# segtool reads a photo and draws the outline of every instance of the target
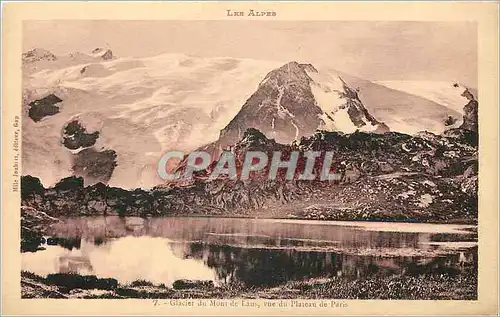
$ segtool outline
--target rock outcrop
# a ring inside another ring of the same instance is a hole
[[[73,169],[75,175],[83,177],[86,184],[94,184],[99,182],[103,183],[107,183],[111,177],[114,170],[117,165],[116,159],[118,154],[113,150],[105,150],[99,151],[93,148],[86,148],[75,154]]]
[[[92,55],[95,57],[98,57],[104,60],[109,60],[114,58],[113,54],[111,50],[112,49],[110,49],[97,48],[92,51]]]
[[[464,111],[463,122],[460,128],[478,133],[478,103],[471,92],[469,90],[465,90],[462,96],[466,97],[470,101],[464,107]]]
[[[63,143],[65,147],[71,150],[76,150],[76,149],[89,147],[94,145],[99,136],[99,132],[97,131],[88,134],[86,130],[78,120],[73,120],[67,124],[64,128],[63,133]]]
[[[313,219],[360,220],[386,220],[444,222],[475,222],[477,218],[477,167],[477,148],[459,138],[423,133],[414,137],[394,132],[377,134],[359,132],[348,135],[336,132],[320,131],[291,145],[283,145],[267,138],[256,129],[250,129],[244,133],[242,140],[231,147],[240,171],[242,159],[246,151],[257,150],[266,152],[281,151],[285,153],[292,151],[300,151],[297,176],[304,164],[304,151],[329,151],[334,153],[333,168],[343,176],[335,181],[325,181],[284,180],[284,173],[279,172],[276,180],[270,180],[265,176],[267,167],[246,181],[232,180],[222,177],[211,181],[207,179],[211,167],[196,174],[195,180],[188,183],[157,187],[150,190],[126,190],[110,187],[100,183],[85,188],[82,181],[74,177],[48,189],[32,190],[30,194],[23,194],[23,205],[41,210],[51,216],[106,215],[128,215],[143,216],[200,214],[205,215],[284,217],[296,217]],[[106,172],[94,169],[95,176]]]
[[[443,135],[449,138],[452,138],[462,143],[466,143],[472,146],[477,147],[479,142],[478,119],[478,102],[467,88],[461,95],[465,97],[470,101],[464,106],[463,122],[458,128],[454,128],[446,130]]]
[[[28,115],[33,121],[37,122],[48,116],[52,116],[58,113],[60,109],[58,104],[63,101],[63,100],[54,94],[50,94],[42,98],[31,102],[30,102],[28,106]]]

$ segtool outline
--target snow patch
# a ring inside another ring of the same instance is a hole
[[[432,187],[436,187],[437,185],[433,182],[429,180],[426,180],[422,182],[422,184]]]
[[[411,190],[404,192],[400,194],[399,193],[397,197],[405,199],[410,198],[408,197],[416,195],[416,191],[412,190]]]
[[[319,117],[323,122],[321,129],[329,131],[340,131],[346,133],[352,133],[358,130],[368,132],[372,132],[376,130],[379,125],[373,125],[364,114],[358,100],[349,100],[345,95],[346,93],[345,84],[338,74],[326,71],[314,72],[305,71],[312,80],[310,83],[311,90],[318,106],[323,112]],[[359,127],[354,124],[348,112],[348,107],[354,107],[358,109],[361,115],[361,119],[365,124]]]
[[[292,119],[291,123],[294,127],[296,131],[295,136],[295,140],[299,140],[300,132],[298,127],[293,121]]]
[[[418,206],[422,208],[426,208],[430,206],[433,202],[433,196],[429,194],[425,194],[420,196],[420,199],[417,205]]]
[[[461,113],[463,112],[463,107],[467,104],[468,100],[460,95],[468,88],[458,83],[443,81],[378,81],[375,83],[380,84],[392,89],[398,90],[425,98],[447,107]]]

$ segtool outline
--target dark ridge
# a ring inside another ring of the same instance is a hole
[[[117,288],[118,283],[116,279],[110,278],[98,278],[94,275],[80,275],[69,273],[48,274],[46,280],[48,285],[55,285],[71,289],[79,288],[80,289],[94,289],[111,290]]]
[[[54,187],[54,189],[61,191],[78,189],[84,187],[84,181],[82,177],[80,177],[71,176],[63,179],[57,183]]]
[[[21,185],[21,199],[25,199],[29,197],[30,196],[38,194],[43,194],[45,189],[39,179],[30,175],[26,175],[28,176],[22,176],[20,181]]]

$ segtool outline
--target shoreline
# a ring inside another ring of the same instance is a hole
[[[448,221],[434,221],[432,220],[428,221],[419,219],[409,220],[401,220],[397,218],[393,219],[368,219],[370,218],[356,219],[349,218],[331,219],[313,218],[289,216],[281,216],[271,217],[267,216],[235,215],[230,214],[226,215],[211,215],[195,213],[188,214],[176,215],[148,215],[144,216],[132,215],[127,215],[121,216],[116,214],[102,215],[85,215],[62,217],[57,218],[60,219],[91,218],[104,217],[133,218],[149,219],[158,218],[205,218],[228,219],[274,220],[298,220],[312,222],[318,221],[327,222],[351,222],[374,223],[415,224],[444,225],[471,226],[477,227],[478,223],[477,220],[463,219],[452,219]]]
[[[75,274],[62,274],[56,282],[30,272],[21,271],[21,298],[64,298],[123,299],[130,298],[153,299],[184,299],[188,298],[223,299],[374,299],[449,300],[477,300],[477,264],[467,268],[463,274],[427,274],[416,276],[407,275],[395,276],[376,276],[360,279],[351,279],[340,277],[319,277],[296,281],[288,281],[283,284],[269,287],[250,287],[239,284],[230,284],[215,286],[208,281],[200,281],[178,280],[172,286],[156,285],[146,281],[136,281],[126,284],[122,284],[111,278],[101,279],[91,276],[86,276]],[[106,280],[99,286],[90,286],[91,282],[81,283],[80,288],[68,288],[66,280],[72,279],[97,281]]]

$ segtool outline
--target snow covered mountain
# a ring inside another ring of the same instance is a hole
[[[163,181],[157,175],[157,162],[163,153],[170,150],[189,151],[218,138],[220,130],[234,117],[250,94],[269,70],[275,68],[277,63],[225,58],[204,59],[171,54],[148,58],[117,58],[106,60],[88,55],[68,59],[47,57],[52,56],[44,52],[39,54],[43,59],[25,62],[23,134],[23,173],[39,177],[44,185],[53,185],[62,178],[72,175],[79,156],[95,163],[104,156],[104,151],[111,150],[104,157],[109,161],[116,155],[116,165],[109,180],[109,184],[127,188],[140,187],[150,187]],[[92,147],[68,148],[63,145],[66,127],[75,120],[84,129],[78,134],[81,138],[99,131],[99,136]],[[28,115],[34,106],[46,108],[35,109],[40,120],[36,121]],[[100,177],[94,180],[107,181]],[[89,170],[82,164],[82,170]]]
[[[226,58],[200,58],[177,54],[168,54],[144,58],[117,58],[109,49],[97,49],[88,54],[76,53],[61,57],[41,49],[35,49],[23,54],[23,174],[39,177],[45,186],[53,185],[63,178],[72,175],[83,176],[88,184],[100,181],[124,188],[151,187],[164,181],[157,176],[157,163],[164,152],[174,150],[188,152],[218,140],[220,145],[235,144],[247,128],[254,127],[279,142],[287,143],[312,134],[318,129],[351,133],[357,130],[373,132],[396,131],[412,134],[422,130],[438,133],[445,131],[447,117],[462,119],[466,97],[460,107],[452,108],[426,98],[348,75],[334,70],[296,62],[279,62]]]
[[[110,49],[96,48],[89,54],[85,54],[79,52],[62,56],[57,56],[47,50],[39,48],[35,48],[23,54],[22,53],[23,74],[26,81],[26,76],[45,69],[60,69],[79,64],[98,62],[105,60],[110,60],[114,58],[112,51]]]
[[[417,98],[422,98],[435,104],[435,106],[421,107],[413,107],[407,110],[411,113],[417,111],[415,120],[419,118],[426,121],[426,125],[425,130],[436,133],[441,133],[448,129],[459,127],[463,122],[464,107],[469,101],[464,93],[467,89],[473,96],[477,98],[477,93],[476,89],[462,85],[456,82],[436,81],[377,81],[376,83],[380,85],[406,94],[406,96],[413,96]],[[416,125],[414,126],[424,130],[422,126]],[[394,125],[397,130],[397,124],[392,124]],[[416,131],[406,131],[409,132],[418,132]],[[399,99],[404,101],[404,98]]]
[[[346,133],[351,133],[357,130],[384,133],[390,129],[371,115],[360,100],[356,91],[348,86],[344,80],[337,73],[329,72],[319,72],[312,64],[300,64],[296,62],[290,62],[267,74],[256,90],[243,106],[240,111],[222,131],[219,141],[222,147],[238,142],[247,128],[252,127],[258,129],[268,137],[285,144],[313,134],[316,130],[339,131]]]
[[[401,91],[427,99],[444,106],[461,113],[466,102],[466,98],[462,94],[467,89],[471,90],[472,89],[455,82],[437,81],[377,81],[376,83],[387,87],[393,89]]]

